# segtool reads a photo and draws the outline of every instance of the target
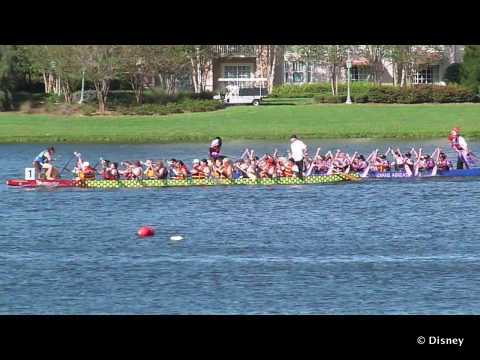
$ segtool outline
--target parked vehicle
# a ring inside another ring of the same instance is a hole
[[[218,81],[225,83],[225,96],[220,95],[214,96],[214,99],[222,100],[226,104],[234,105],[235,104],[251,104],[255,106],[259,106],[263,98],[268,94],[265,86],[266,80],[265,78],[219,78]]]

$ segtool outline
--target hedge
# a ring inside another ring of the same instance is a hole
[[[118,106],[114,107],[114,111],[123,115],[163,115],[188,112],[203,112],[219,110],[225,107],[225,105],[217,100],[197,100],[190,99],[177,102],[171,102],[164,105],[154,104],[146,104],[138,106]]]
[[[271,97],[288,98],[312,98],[316,96],[325,95],[325,96],[332,95],[332,91],[330,83],[309,83],[307,84],[297,85],[287,84],[276,86],[273,89],[270,95]],[[355,92],[357,95],[366,93],[373,85],[373,84],[366,82],[355,82],[351,84],[351,93]],[[338,83],[338,94],[347,96],[347,85],[343,83]]]
[[[478,97],[474,90],[458,85],[417,85],[406,87],[396,87],[388,85],[377,85],[369,83],[353,83],[351,89],[351,96],[353,101],[357,103],[401,103],[405,104],[428,103],[453,103],[474,102],[478,101]],[[314,98],[314,102],[321,103],[330,102],[328,103],[340,102],[339,97],[346,97],[346,84],[339,84],[337,97],[332,97],[330,84],[322,83],[315,84],[293,85],[284,85],[276,87],[272,93],[271,97],[284,97],[286,98],[295,97],[299,98],[306,97]]]
[[[319,103],[344,103],[346,102],[347,96],[341,95],[335,95],[337,96],[329,95],[320,95],[322,96],[318,96],[314,97],[314,102]]]

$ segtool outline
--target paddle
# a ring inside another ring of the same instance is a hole
[[[75,156],[76,158],[76,153],[74,153],[74,154],[65,165],[59,174],[59,176],[61,175],[68,166],[71,161],[72,161]]]
[[[256,180],[256,176],[252,178],[251,175],[253,174],[250,174],[236,164],[234,164],[234,168],[235,167],[245,174],[247,178],[251,179]]]
[[[362,179],[359,177],[355,176],[351,174],[341,173],[337,173],[337,175],[339,175],[341,177],[345,178],[346,180],[355,181],[359,181]]]
[[[436,152],[436,156],[434,161],[435,165],[433,169],[431,174],[432,176],[436,176],[437,175],[438,167],[438,161],[440,153],[440,149],[438,148],[434,151]]]
[[[418,176],[419,170],[419,163],[421,156],[422,152],[422,148],[419,148],[419,152],[416,157],[416,161],[414,169],[414,176]]]

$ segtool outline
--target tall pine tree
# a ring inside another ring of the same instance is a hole
[[[480,45],[466,45],[465,48],[464,57],[460,72],[461,84],[472,88],[479,92],[480,82]]]

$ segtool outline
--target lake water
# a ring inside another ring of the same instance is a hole
[[[0,145],[0,313],[5,314],[480,314],[480,230],[479,225],[480,179],[393,179],[326,185],[259,187],[228,187],[98,190],[81,189],[35,190],[7,188],[6,179],[23,177],[23,170],[46,145]],[[82,152],[94,164],[100,155],[110,160],[176,158],[188,161],[205,155],[208,144],[176,145],[57,145],[57,163],[63,166],[74,150]],[[306,141],[311,148],[358,150],[366,154],[375,148],[386,149],[388,142],[375,140]],[[259,154],[275,147],[284,152],[288,144],[265,142],[237,142],[223,145],[225,154],[240,155],[245,145],[257,149]],[[395,142],[404,150],[420,144],[429,152],[438,144],[447,148],[446,140],[435,141]],[[157,232],[153,238],[139,239],[135,233],[141,225],[153,225]],[[169,240],[172,235],[184,236],[182,241]],[[479,153],[479,142],[470,144]]]

